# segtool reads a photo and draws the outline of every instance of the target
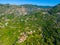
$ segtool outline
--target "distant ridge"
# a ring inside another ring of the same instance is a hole
[[[52,8],[54,6],[42,6],[38,5],[28,4],[23,4],[21,5],[14,5],[16,6],[23,6],[28,8],[29,7],[33,8],[32,7],[38,8],[36,7],[41,8]],[[0,6],[6,5],[9,6],[7,5],[12,5],[14,4],[0,4]]]

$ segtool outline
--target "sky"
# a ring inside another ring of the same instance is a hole
[[[28,4],[38,5],[47,6],[52,6],[56,5],[60,3],[60,0],[0,0],[0,4],[15,4],[15,5]]]

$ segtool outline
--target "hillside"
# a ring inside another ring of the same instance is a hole
[[[55,6],[49,10],[49,13],[52,15],[58,16],[57,17],[56,21],[57,19],[57,25],[59,29],[60,27],[60,4],[59,4]]]
[[[51,8],[49,12],[52,13],[60,13],[60,4],[57,5],[52,8]]]
[[[57,23],[58,19],[59,21],[58,16],[59,18],[58,14],[55,14],[55,11],[53,14],[48,12],[49,11],[54,12],[49,9],[51,9],[55,10],[56,7],[50,8],[52,7],[48,8],[49,7],[45,8],[47,7],[43,8],[44,7],[41,8],[40,6],[32,5],[11,5],[7,4],[6,6],[6,4],[4,5],[0,4],[0,11],[1,9],[0,14],[0,45],[60,45],[60,29],[59,25],[60,23]]]

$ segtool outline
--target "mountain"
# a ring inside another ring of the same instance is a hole
[[[41,6],[29,4],[21,5],[16,5],[4,4],[0,4],[0,11],[1,9],[0,13],[4,13],[6,14],[10,13],[8,14],[12,13],[16,13],[17,14],[18,13],[20,15],[24,15],[32,13],[34,11],[39,11],[37,10],[46,11],[48,10],[52,7],[50,6]]]
[[[53,6],[41,6],[29,4],[25,4],[20,6],[24,6],[26,8],[51,8]]]
[[[60,13],[60,4],[57,5],[50,9],[49,13],[53,14],[56,13],[54,14],[59,13]]]

